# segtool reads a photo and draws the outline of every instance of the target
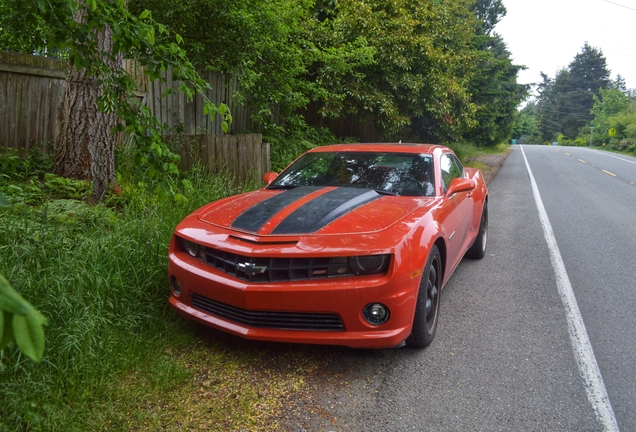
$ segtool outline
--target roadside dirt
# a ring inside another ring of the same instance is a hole
[[[467,163],[475,162],[480,166],[476,166],[481,169],[487,184],[494,178],[498,171],[510,152],[509,149],[506,153],[487,154],[483,154],[478,156],[472,157],[467,159]]]

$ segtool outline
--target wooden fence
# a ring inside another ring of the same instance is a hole
[[[220,115],[213,120],[203,114],[203,97],[199,96],[188,102],[184,95],[177,91],[179,81],[173,81],[171,71],[166,71],[166,82],[149,82],[141,67],[133,61],[124,60],[123,67],[138,83],[134,93],[173,134],[168,139],[173,150],[182,156],[181,169],[189,169],[195,160],[199,159],[209,166],[212,172],[225,171],[241,181],[255,176],[259,178],[270,169],[269,144],[263,142],[260,134],[244,134],[258,129],[251,121],[248,110],[241,105],[232,103],[233,95],[237,85],[236,80],[223,75],[201,70],[199,75],[211,85],[206,95],[214,104],[224,103],[229,104],[233,119],[229,132],[237,135],[223,135]],[[59,117],[59,103],[64,97],[67,62],[50,58],[0,51],[0,149],[13,148],[25,153],[36,146],[45,151],[53,147]],[[161,97],[170,88],[174,93]]]
[[[262,179],[264,173],[270,171],[270,148],[269,143],[262,143],[262,134],[224,135],[196,135],[177,134],[167,137],[168,145],[181,155],[180,169],[187,170],[194,166],[197,162],[201,163],[213,173],[226,172],[236,179],[242,181],[254,179],[258,180]]]
[[[66,62],[50,58],[0,51],[0,149],[11,147],[27,151],[36,146],[45,151],[47,144],[54,142],[56,130],[58,111],[58,103],[63,98],[65,89],[65,80]]]
[[[147,97],[144,103],[148,106],[151,112],[162,124],[167,125],[170,130],[190,134],[202,134],[223,135],[221,124],[222,120],[219,114],[212,120],[203,113],[204,98],[197,94],[192,101],[188,101],[183,93],[177,91],[179,82],[172,79],[172,72],[168,69],[165,73],[166,82],[157,81],[147,84]],[[229,134],[242,134],[254,132],[260,132],[260,128],[252,122],[249,110],[243,105],[234,102],[233,96],[238,84],[235,77],[204,70],[197,70],[202,79],[209,83],[211,88],[206,92],[206,97],[218,107],[222,102],[228,105],[233,119],[229,129]],[[168,89],[172,89],[171,93],[165,94]]]
[[[65,84],[65,74],[67,65],[65,61],[25,54],[0,51],[0,148],[16,148],[20,150],[28,150],[36,145],[44,148],[46,144],[54,142],[58,117],[58,104],[64,98]],[[213,120],[203,114],[204,99],[199,95],[189,102],[182,93],[177,91],[179,82],[172,79],[171,70],[165,72],[166,81],[162,83],[158,80],[150,83],[139,65],[129,60],[124,60],[123,67],[137,82],[135,93],[157,118],[174,133],[222,135],[221,123],[222,119],[218,116]],[[233,120],[229,130],[230,134],[242,134],[261,131],[251,120],[249,111],[244,106],[233,101],[233,95],[237,86],[236,78],[200,69],[199,75],[211,85],[205,96],[215,104],[226,103],[230,108]],[[172,89],[174,93],[163,95],[168,89]]]

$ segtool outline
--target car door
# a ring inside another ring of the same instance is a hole
[[[440,165],[442,181],[442,191],[444,195],[443,203],[444,211],[446,218],[442,225],[442,228],[446,235],[447,241],[449,269],[454,269],[461,259],[467,246],[467,239],[469,232],[474,209],[472,191],[459,191],[447,197],[447,191],[454,178],[464,178],[464,169],[460,161],[452,154],[442,154],[440,158]]]

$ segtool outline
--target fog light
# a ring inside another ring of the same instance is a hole
[[[170,285],[173,292],[176,297],[177,295],[177,297],[181,295],[181,290],[180,285],[178,281],[175,276],[171,276],[170,279]]]
[[[389,318],[389,309],[385,306],[379,303],[373,303],[366,306],[363,311],[363,316],[367,322],[373,325],[380,325],[386,322]]]

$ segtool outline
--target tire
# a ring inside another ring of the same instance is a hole
[[[481,220],[478,234],[473,244],[467,251],[465,255],[466,257],[476,259],[480,259],[484,257],[486,252],[488,232],[488,215],[487,200],[483,207]]]
[[[441,257],[438,249],[435,244],[431,250],[421,279],[411,335],[406,340],[406,345],[420,348],[429,346],[432,342],[434,338],[436,330],[439,312],[442,276],[442,270]]]

